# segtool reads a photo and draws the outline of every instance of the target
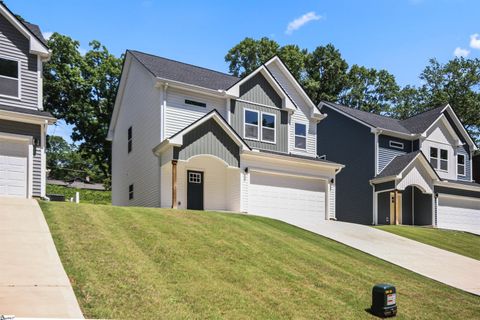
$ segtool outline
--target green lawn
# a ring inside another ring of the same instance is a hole
[[[111,191],[105,191],[91,190],[71,188],[62,186],[47,184],[46,187],[46,191],[47,195],[50,194],[58,194],[65,195],[65,199],[68,201],[70,198],[75,197],[75,194],[77,191],[80,192],[80,203],[103,204],[111,204]]]
[[[128,318],[203,319],[208,318],[255,319],[352,319],[373,318],[367,311],[371,302],[371,287],[376,283],[384,282],[393,283],[398,290],[399,319],[473,319],[480,314],[480,298],[433,281],[338,243],[281,222],[259,217],[223,213],[139,208],[127,208],[98,205],[42,202],[41,206],[45,214],[58,250],[86,318]]]
[[[480,236],[465,232],[448,230],[423,227],[407,226],[397,226],[389,225],[387,226],[378,226],[377,228],[430,245],[453,252],[479,260],[480,260]]]

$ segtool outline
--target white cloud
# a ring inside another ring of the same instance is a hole
[[[459,57],[467,57],[470,53],[471,52],[467,49],[465,49],[458,47],[454,50],[454,53],[453,51],[454,56]]]
[[[49,40],[49,39],[53,34],[55,32],[48,31],[46,32],[42,32],[43,37],[47,40]]]
[[[87,49],[85,49],[81,47],[80,46],[78,50],[79,52],[82,56],[85,56],[86,52],[87,54]]]
[[[303,26],[311,21],[319,20],[322,19],[322,16],[316,14],[316,13],[312,11],[305,14],[300,17],[295,19],[289,23],[285,32],[285,33],[289,35],[293,33],[293,31],[297,30]]]
[[[480,35],[477,33],[476,33],[470,36],[470,47],[476,49],[480,49]]]

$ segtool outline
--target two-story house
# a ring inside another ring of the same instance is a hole
[[[324,117],[279,58],[275,56],[243,79],[215,71],[135,51],[127,51],[108,136],[112,143],[112,200],[114,205],[126,205],[247,212],[302,224],[335,217],[335,176],[344,166],[317,157],[317,125]]]
[[[19,19],[0,1],[0,196],[37,197],[45,196],[46,174],[46,159],[45,155],[47,126],[55,121],[50,113],[43,111],[42,76],[42,64],[49,59],[50,53],[38,26]]]
[[[453,110],[448,104],[403,120],[399,120],[358,110],[329,102],[322,102],[318,108],[329,117],[318,124],[317,150],[319,155],[327,154],[327,159],[343,163],[347,166],[337,178],[337,189],[342,191],[337,193],[337,218],[340,220],[365,224],[399,224],[428,225],[480,233],[480,184],[474,183],[472,176],[472,156],[477,147]]]

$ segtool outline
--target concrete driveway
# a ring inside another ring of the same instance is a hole
[[[299,225],[288,221],[284,221],[329,238],[387,261],[427,277],[468,292],[480,295],[480,261],[434,247],[367,226],[335,221],[325,221],[310,225]]]
[[[48,227],[38,203],[34,200],[0,197],[0,315],[14,315],[18,317],[53,318],[83,318],[81,311],[68,278],[62,265],[54,244]]]

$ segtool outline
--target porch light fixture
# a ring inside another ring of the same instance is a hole
[[[40,140],[38,138],[34,138],[33,141],[33,145],[36,147],[40,147]]]
[[[247,166],[244,170],[245,173],[248,173],[249,172],[249,168]]]
[[[334,179],[332,178],[330,181],[330,183],[334,184],[332,183],[334,183]]]

